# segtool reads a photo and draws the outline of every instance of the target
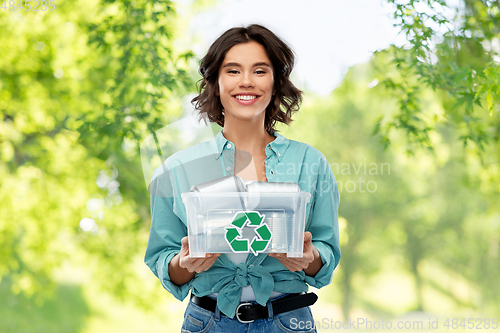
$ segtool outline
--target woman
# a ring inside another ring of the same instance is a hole
[[[290,48],[268,29],[259,25],[251,25],[247,27],[229,29],[214,42],[201,63],[200,71],[203,77],[199,95],[193,99],[201,116],[224,127],[214,139],[174,154],[155,172],[151,185],[151,203],[152,223],[145,261],[167,290],[180,300],[184,299],[191,289],[192,295],[182,328],[184,332],[234,332],[238,330],[276,332],[289,331],[315,332],[314,321],[309,307],[316,299],[315,294],[306,294],[309,285],[320,288],[330,283],[333,272],[340,259],[337,218],[339,195],[335,178],[324,155],[310,145],[287,139],[275,131],[276,122],[290,123],[292,112],[296,111],[301,101],[301,92],[288,80],[294,64],[294,55]],[[179,194],[189,191],[191,186],[227,175],[238,175],[244,180],[298,183],[302,191],[311,192],[311,199],[306,208],[306,229],[303,258],[287,258],[285,254],[261,254],[257,256],[237,254],[209,254],[204,258],[190,258],[186,224],[186,212]]]

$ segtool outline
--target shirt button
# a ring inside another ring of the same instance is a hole
[[[273,174],[273,170],[271,170],[270,173]]]
[[[279,158],[281,156],[279,152],[278,155]]]
[[[231,171],[231,167],[226,167],[226,171]]]
[[[227,148],[230,149],[232,145],[230,143],[229,145],[228,143]]]

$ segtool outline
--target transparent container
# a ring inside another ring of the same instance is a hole
[[[283,193],[231,192],[187,192],[182,194],[182,200],[186,207],[190,255],[196,258],[204,257],[206,253],[252,253],[256,255],[260,253],[287,253],[288,257],[302,257],[305,222],[305,209],[311,195],[307,192]],[[243,251],[234,244],[243,242],[248,241],[248,251]],[[269,233],[262,229],[267,229],[272,236],[267,240]],[[237,229],[238,237],[234,238],[235,230]]]

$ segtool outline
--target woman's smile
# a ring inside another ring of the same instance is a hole
[[[250,105],[257,101],[260,96],[254,94],[242,93],[243,94],[238,94],[233,96],[234,99],[241,104],[246,105]]]

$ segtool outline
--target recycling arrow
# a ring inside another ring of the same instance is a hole
[[[225,238],[232,251],[238,253],[243,253],[251,251],[255,255],[264,252],[267,248],[272,238],[272,233],[267,224],[263,222],[265,217],[265,216],[256,211],[241,211],[236,213],[231,223],[231,227],[227,227]],[[242,238],[242,231],[245,226],[254,227],[256,235],[251,242],[250,247],[248,246],[249,240]]]

